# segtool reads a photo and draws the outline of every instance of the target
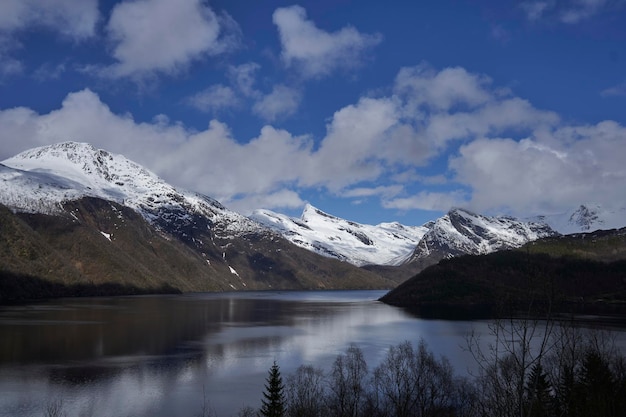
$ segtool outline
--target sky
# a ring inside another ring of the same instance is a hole
[[[0,0],[0,161],[30,148],[66,141],[86,142],[138,162],[175,186],[209,195],[244,215],[260,207],[298,217],[306,202],[342,218],[369,224],[394,221],[417,226],[457,206],[485,214],[507,214],[521,217],[565,212],[583,203],[598,203],[609,209],[626,206],[626,0],[465,0],[375,1],[325,0],[290,2],[272,0]]]

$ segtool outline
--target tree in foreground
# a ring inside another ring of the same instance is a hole
[[[284,387],[279,367],[275,361],[270,369],[268,377],[266,380],[265,390],[263,393],[262,406],[260,410],[260,414],[265,417],[283,417],[285,413]]]

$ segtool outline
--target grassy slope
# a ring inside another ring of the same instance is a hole
[[[482,256],[464,256],[443,261],[426,269],[389,293],[381,300],[391,304],[419,310],[457,308],[461,310],[494,311],[525,309],[530,305],[545,307],[549,301],[554,308],[564,311],[569,310],[592,312],[625,310],[626,304],[626,232],[622,231],[604,232],[545,239],[532,243],[517,251],[504,251]]]

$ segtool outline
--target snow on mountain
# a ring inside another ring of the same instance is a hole
[[[485,254],[503,249],[519,247],[528,242],[544,237],[552,236],[557,233],[544,223],[534,222],[524,222],[508,216],[491,217],[475,214],[465,210],[456,208],[440,218],[429,224],[429,229],[417,246],[410,260],[413,261],[433,256],[441,258],[469,254]]]
[[[299,246],[313,251],[325,256],[332,257],[360,266],[368,264],[387,265],[400,265],[408,258],[422,237],[428,229],[421,226],[404,226],[397,222],[380,224],[375,226],[356,223],[333,216],[307,204],[300,219],[290,217],[267,210],[257,210],[251,215],[252,219],[278,232],[293,243]]]
[[[204,195],[176,189],[151,172],[121,155],[115,155],[85,143],[67,142],[28,150],[0,163],[0,202],[15,211],[52,214],[62,212],[62,203],[84,197],[96,197],[116,202],[132,208],[157,227],[170,223],[174,215],[179,224],[190,223],[194,214],[199,214],[207,218],[225,234],[237,234],[259,229],[259,225],[245,217],[227,209],[218,202]]]
[[[538,216],[534,219],[546,223],[562,234],[581,233],[592,232],[599,229],[605,230],[621,228],[626,226],[626,208],[615,210],[607,209],[596,203],[588,203],[566,212],[548,215]]]

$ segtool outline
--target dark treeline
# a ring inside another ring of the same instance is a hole
[[[93,297],[129,295],[160,294],[180,294],[181,291],[168,285],[163,285],[159,287],[146,289],[130,285],[125,285],[117,283],[106,283],[98,284],[86,283],[66,284],[59,282],[53,282],[33,276],[12,273],[0,269],[0,304],[23,303],[29,301],[65,297]]]
[[[330,370],[324,370],[308,365],[301,366],[283,381],[274,364],[265,388],[274,387],[271,393],[276,408],[266,401],[259,413],[249,408],[241,411],[239,416],[338,417],[386,417],[431,416],[435,417],[506,416],[525,417],[562,416],[626,416],[626,359],[615,345],[609,333],[528,320],[512,321],[492,324],[493,343],[485,347],[475,336],[468,336],[467,348],[475,357],[477,372],[468,376],[457,376],[446,357],[437,357],[422,340],[416,345],[406,342],[390,348],[385,358],[373,370],[368,366],[359,347],[353,345],[336,358]],[[280,396],[275,392],[280,386]]]

